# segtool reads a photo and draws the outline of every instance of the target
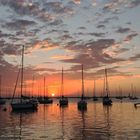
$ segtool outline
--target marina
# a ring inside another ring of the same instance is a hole
[[[0,140],[7,139],[14,139],[27,140],[31,139],[38,140],[48,140],[59,139],[61,140],[66,139],[71,140],[69,139],[78,140],[90,140],[97,139],[104,140],[108,139],[112,140],[116,139],[121,140],[128,139],[132,139],[139,140],[140,136],[140,122],[139,118],[140,112],[140,108],[135,108],[132,102],[127,99],[124,100],[123,103],[117,101],[117,100],[113,99],[113,106],[102,106],[102,101],[100,98],[98,102],[93,102],[91,97],[91,99],[87,100],[87,111],[79,111],[77,107],[77,103],[78,99],[69,99],[69,106],[65,108],[60,107],[56,104],[60,101],[55,98],[53,104],[45,105],[39,104],[38,108],[39,109],[35,111],[31,110],[19,112],[12,112],[11,108],[7,102],[7,106],[6,104],[7,111],[3,111],[4,106],[0,106],[0,115],[1,113],[0,122]]]

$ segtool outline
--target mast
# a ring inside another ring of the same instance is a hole
[[[96,81],[94,79],[94,88],[93,97],[96,97]]]
[[[46,91],[45,87],[46,81],[45,76],[44,78],[44,98],[45,100],[45,95]]]
[[[1,74],[0,76],[0,98],[1,96]]]
[[[64,81],[63,76],[63,68],[62,66],[62,71],[61,84],[61,93],[62,99],[64,96],[64,83],[63,79]]]
[[[107,73],[107,69],[105,69],[105,91],[108,98],[109,94],[109,90],[108,87],[109,89],[108,84]]]
[[[23,75],[24,69],[23,71],[24,59],[24,46],[23,44],[22,51],[22,58],[21,71],[21,96],[22,98],[23,92]],[[20,97],[20,99],[21,103],[22,101]]]
[[[81,97],[83,100],[84,96],[84,81],[83,68],[83,64],[81,65],[82,69],[82,97]]]
[[[32,95],[30,96],[33,96],[34,88],[34,74],[33,76],[32,87]]]
[[[131,85],[131,93],[132,91],[131,95],[133,98],[134,94],[134,88],[132,83]]]

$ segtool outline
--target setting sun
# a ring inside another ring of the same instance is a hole
[[[53,93],[50,95],[53,97],[56,95]]]

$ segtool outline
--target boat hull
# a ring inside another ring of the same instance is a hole
[[[93,101],[98,101],[98,98],[97,97],[93,97]]]
[[[44,100],[42,99],[37,101],[41,104],[52,104],[53,102],[53,100],[52,99],[48,99]]]
[[[4,100],[0,100],[0,105],[2,105],[6,103],[6,101]]]
[[[68,99],[60,99],[59,101],[59,105],[62,106],[67,106],[68,104]]]
[[[112,105],[112,100],[108,97],[103,97],[103,105]]]
[[[31,102],[27,103],[13,103],[11,104],[12,110],[36,110],[38,106],[38,104],[30,103]]]
[[[78,109],[81,110],[86,110],[87,108],[87,102],[84,100],[80,100],[78,103]]]

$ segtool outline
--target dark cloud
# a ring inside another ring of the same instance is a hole
[[[69,7],[64,6],[61,2],[46,2],[44,5],[44,9],[49,12],[53,12],[59,14],[63,14],[73,12],[73,10]]]
[[[104,52],[102,51],[105,49],[106,49],[115,44],[115,40],[113,39],[100,39],[100,40],[88,42],[88,43],[75,44],[75,41],[73,45],[72,44],[67,46],[66,49],[72,50],[76,52],[77,52],[77,54],[74,58],[70,59],[62,60],[64,62],[78,64],[85,64],[86,69],[89,69],[99,67],[101,66],[110,64],[122,61],[125,61],[122,59],[116,58],[112,58],[111,56]],[[73,70],[77,70],[80,68],[76,65],[71,68]]]
[[[99,28],[105,28],[105,25],[101,24],[100,24],[95,27]]]
[[[115,20],[119,20],[118,16],[114,16],[112,17],[106,18],[103,20],[99,21],[98,25],[99,24],[107,24],[113,20],[114,21]]]
[[[119,49],[114,51],[114,53],[118,54],[123,53],[130,50],[131,49],[125,48],[121,48]]]
[[[136,54],[135,56],[129,58],[130,61],[136,61],[140,59],[140,54]]]
[[[129,28],[123,28],[121,27],[117,29],[116,32],[119,33],[127,33],[132,30]]]
[[[139,34],[135,33],[131,33],[133,34],[129,34],[124,40],[125,41],[130,41]]]
[[[7,24],[2,26],[8,28],[9,28],[13,30],[19,30],[27,28],[26,27],[35,25],[37,23],[35,21],[31,21],[23,19],[18,19],[20,20],[14,20],[16,21],[5,23]]]
[[[54,21],[49,23],[49,25],[57,26],[58,25],[62,24],[64,22],[60,19],[58,19]]]
[[[95,33],[97,32],[93,33],[95,32],[91,33],[86,33],[80,32],[76,34],[81,35],[87,36],[88,35],[97,37],[101,37],[105,36],[106,33]]]
[[[62,40],[72,39],[72,36],[68,35],[70,34],[66,34],[62,36],[59,38]]]
[[[85,30],[87,28],[83,26],[79,27],[78,28],[78,29],[83,30]]]
[[[133,8],[140,5],[140,0],[132,0],[130,4],[130,7]]]

